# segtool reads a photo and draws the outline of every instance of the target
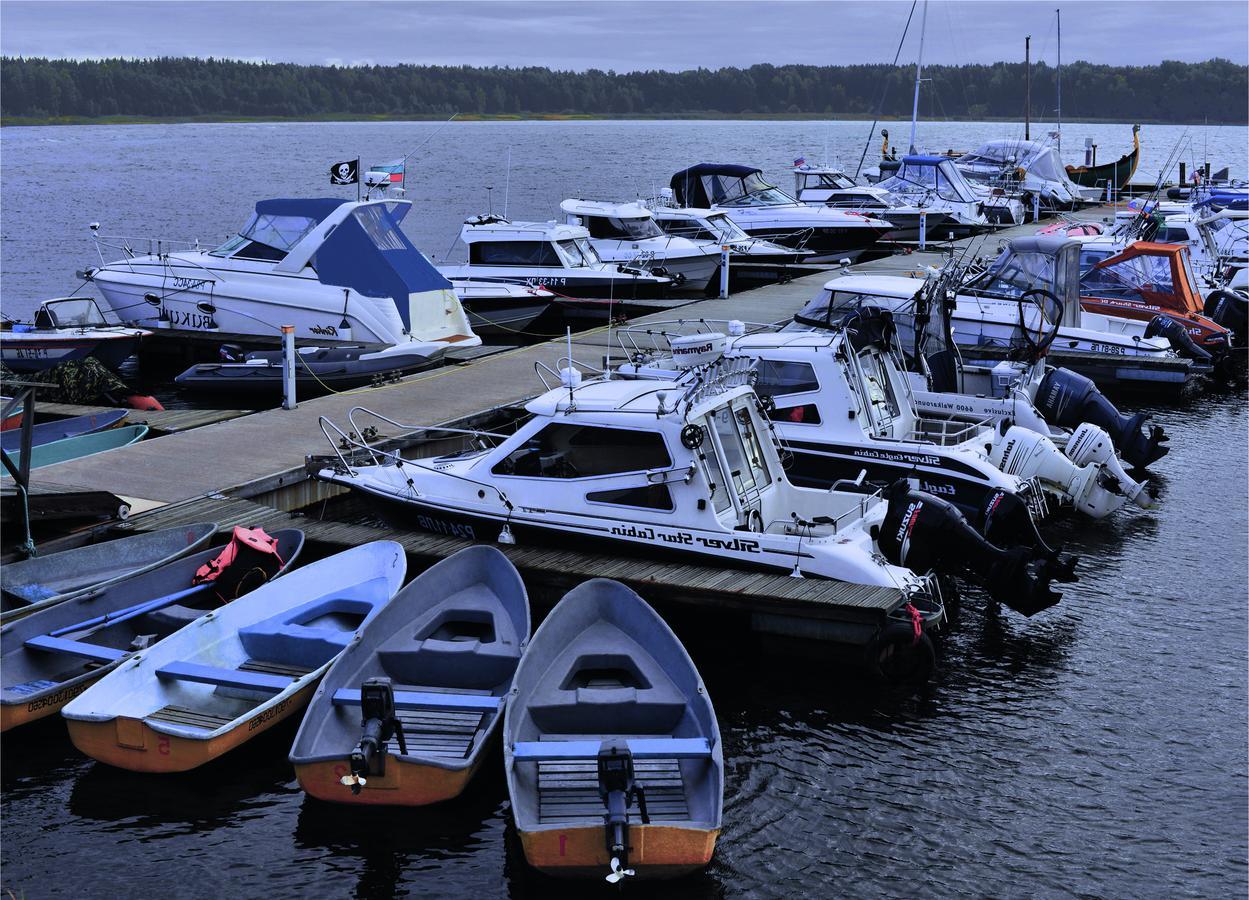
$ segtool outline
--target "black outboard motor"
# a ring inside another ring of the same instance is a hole
[[[973,528],[954,505],[940,498],[911,488],[906,479],[899,479],[886,491],[888,509],[878,537],[878,544],[888,560],[917,572],[969,570],[978,575],[994,599],[1029,617],[1058,603],[1062,595],[1050,588],[1051,580],[1074,580],[1074,560],[1060,561],[1047,548],[1041,559],[1036,559],[1032,550],[1019,546],[1004,550],[992,544]]]
[[[363,733],[360,741],[350,756],[351,773],[341,779],[342,783],[350,787],[354,794],[359,794],[363,785],[367,783],[367,776],[384,777],[387,742],[392,737],[397,737],[401,754],[407,753],[402,723],[395,716],[395,701],[392,683],[389,678],[379,677],[365,680],[361,686],[362,725]]]
[[[1249,298],[1232,290],[1221,289],[1212,292],[1206,300],[1203,309],[1205,315],[1216,323],[1232,332],[1232,349],[1244,350],[1249,344]]]
[[[1164,445],[1169,439],[1160,426],[1147,426],[1148,417],[1144,412],[1126,417],[1104,396],[1092,380],[1068,369],[1061,368],[1048,371],[1036,395],[1036,405],[1047,421],[1056,426],[1073,429],[1086,422],[1096,425],[1108,433],[1121,456],[1133,467],[1144,468],[1166,455],[1170,448]]]
[[[1178,354],[1200,364],[1211,365],[1215,363],[1211,354],[1196,344],[1183,325],[1169,316],[1157,315],[1147,325],[1144,336],[1148,338],[1164,336]]]
[[[606,878],[611,884],[635,873],[628,866],[629,839],[628,834],[628,811],[635,799],[638,803],[642,824],[650,824],[644,788],[636,783],[632,755],[625,740],[616,739],[602,742],[597,758],[598,792],[607,808],[605,816],[606,842],[611,871]]]

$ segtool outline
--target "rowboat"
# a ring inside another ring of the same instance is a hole
[[[96,591],[171,562],[206,545],[217,530],[216,523],[197,523],[103,542],[9,564],[0,569],[0,626],[88,591]]]
[[[58,713],[63,706],[126,660],[221,605],[209,584],[194,586],[196,572],[222,552],[219,546],[162,565],[152,570],[33,613],[0,629],[0,732]],[[303,547],[303,531],[288,528],[271,535],[277,543],[277,577],[292,565]],[[247,579],[242,586],[245,590],[261,584],[262,572],[254,581]]]
[[[35,469],[98,454],[128,446],[141,440],[148,433],[149,427],[145,425],[131,425],[91,434],[85,434],[53,441],[33,448],[31,452],[30,468]],[[8,452],[15,465],[19,464],[21,456],[19,451]]]
[[[500,551],[487,545],[464,549],[430,568],[405,587],[334,663],[312,699],[289,756],[301,786],[309,795],[331,802],[418,806],[458,797],[478,770],[502,722],[502,710],[531,630],[527,593],[516,569]]]
[[[632,591],[617,582],[596,578],[567,593],[537,631],[519,667],[504,723],[504,761],[513,814],[527,861],[541,871],[559,876],[605,875],[611,883],[632,875],[655,878],[672,877],[699,870],[710,861],[721,825],[723,798],[723,757],[715,714],[702,681],[681,643],[658,615]]]
[[[117,409],[103,412],[32,425],[32,446],[37,447],[56,441],[76,436],[101,432],[121,423],[127,416],[129,410]],[[9,430],[0,435],[0,448],[12,452],[20,450],[21,430]]]
[[[402,583],[407,563],[401,546],[393,541],[369,543],[312,563],[207,614],[113,670],[62,709],[71,739],[81,752],[108,765],[144,772],[188,771],[215,759],[303,710],[322,676],[358,631],[389,601]]]

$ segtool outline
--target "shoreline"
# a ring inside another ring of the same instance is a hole
[[[0,116],[0,128],[92,125],[232,124],[367,122],[438,122],[446,120],[444,116],[384,115],[354,115],[342,113],[328,113],[323,115],[290,117],[272,116],[175,116],[163,117],[128,115],[93,117],[71,116],[44,117]],[[864,122],[869,121],[858,114],[799,113],[769,113],[733,114],[713,112],[642,114],[536,113],[528,114],[468,114],[456,116],[458,122],[561,121],[837,121]],[[1158,125],[1246,127],[1249,121],[1234,122],[1172,121],[1143,119],[1136,123],[1146,126]],[[949,117],[940,122],[1019,122],[1016,117]],[[1103,117],[1078,117],[1065,120],[1072,124],[1113,124]],[[878,117],[880,123],[910,122],[906,117]]]

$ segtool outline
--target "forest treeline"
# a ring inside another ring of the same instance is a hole
[[[837,116],[910,118],[913,69],[882,64],[837,66],[773,65],[671,72],[556,71],[538,67],[460,67],[409,65],[342,67],[188,58],[73,60],[7,57],[0,59],[0,112],[5,119],[120,116],[163,117],[425,117],[449,115],[638,115],[642,116],[827,114]],[[1062,68],[1063,117],[1126,122],[1247,122],[1249,67],[1216,58],[1200,63],[1166,61],[1151,66],[1109,66],[1076,61]],[[1025,65],[1001,62],[993,64],[925,67],[921,108],[926,119],[1021,118],[1025,103]],[[1054,68],[1039,62],[1031,69],[1033,118],[1052,119],[1056,97]]]

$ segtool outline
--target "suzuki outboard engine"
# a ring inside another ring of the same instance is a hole
[[[1221,289],[1212,292],[1206,300],[1203,309],[1205,315],[1219,325],[1231,331],[1233,336],[1232,349],[1245,349],[1249,343],[1249,298],[1235,291]]]
[[[1201,364],[1212,365],[1214,361],[1211,354],[1196,344],[1183,325],[1169,316],[1157,315],[1148,323],[1144,335],[1145,339],[1161,336],[1166,338],[1174,350],[1180,355]]]
[[[1076,509],[1095,518],[1104,518],[1130,500],[1143,508],[1153,508],[1154,504],[1143,483],[1136,482],[1127,475],[1116,455],[1109,435],[1099,427],[1086,422],[1078,427],[1068,440],[1065,456],[1048,437],[1018,426],[1012,426],[989,450],[989,460],[1003,471],[1021,478],[1036,478],[1048,485],[1050,490],[1065,496]]]
[[[1170,448],[1164,445],[1168,439],[1161,426],[1145,426],[1149,416],[1142,412],[1129,417],[1122,415],[1089,378],[1064,368],[1049,370],[1036,393],[1036,405],[1048,422],[1059,427],[1074,429],[1086,421],[1098,426],[1109,434],[1122,457],[1133,467],[1144,468],[1167,454]]]
[[[888,508],[877,538],[878,545],[888,560],[917,572],[953,572],[964,568],[978,575],[993,598],[1028,617],[1056,604],[1062,595],[1050,588],[1051,580],[1074,581],[1074,560],[1061,562],[1047,554],[1038,560],[1029,548],[1019,547],[1003,550],[988,541],[970,525],[957,507],[945,500],[912,488],[906,479],[899,479],[885,492]]]

